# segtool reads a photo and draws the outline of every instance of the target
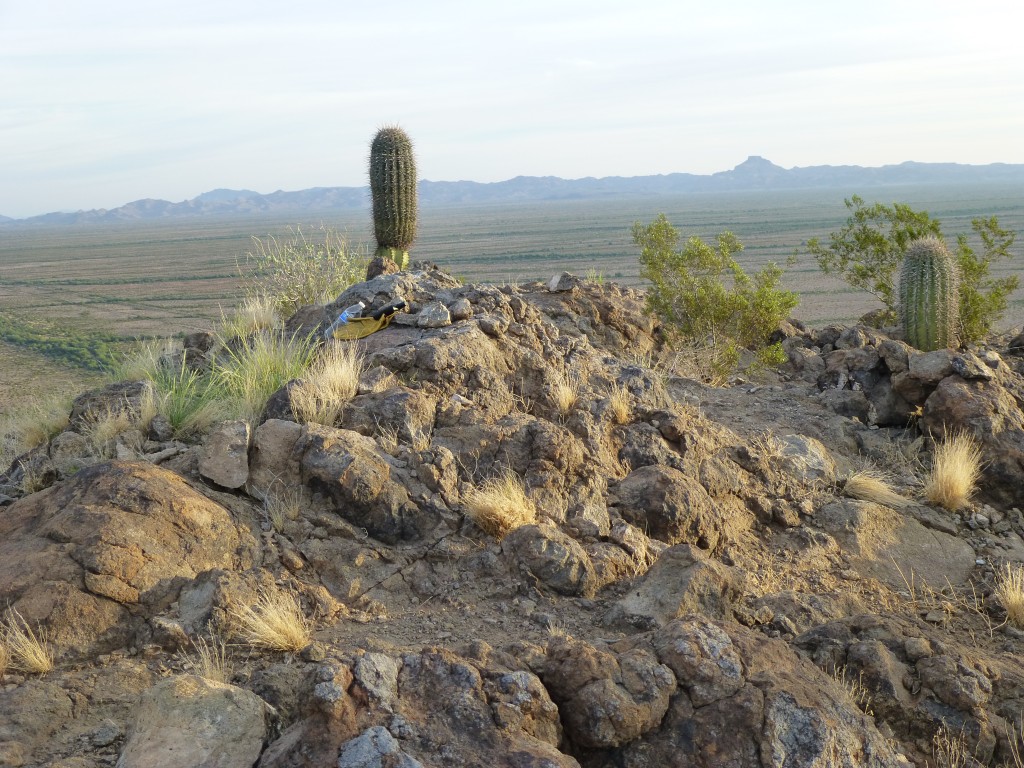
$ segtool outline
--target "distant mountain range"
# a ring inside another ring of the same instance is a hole
[[[1024,164],[967,165],[951,163],[929,163],[907,162],[874,168],[857,166],[819,166],[785,169],[761,157],[752,156],[731,170],[707,175],[680,173],[655,176],[587,178],[569,180],[556,177],[517,177],[503,182],[485,183],[466,181],[442,182],[423,181],[419,182],[420,203],[423,207],[584,199],[620,199],[706,192],[788,189],[842,188],[852,193],[868,188],[915,184],[1024,184]],[[320,187],[297,191],[262,194],[249,190],[217,189],[179,203],[156,199],[138,200],[114,209],[50,213],[21,220],[0,216],[0,226],[27,224],[80,224],[197,217],[324,212],[369,208],[368,187]]]

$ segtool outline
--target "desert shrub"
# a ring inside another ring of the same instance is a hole
[[[647,309],[662,321],[672,340],[704,348],[714,361],[714,368],[720,375],[735,370],[743,348],[756,352],[758,364],[769,365],[785,362],[780,344],[769,344],[769,338],[799,302],[796,294],[780,288],[781,268],[772,262],[750,277],[734,259],[744,246],[729,232],[720,233],[714,246],[697,237],[691,237],[683,248],[679,248],[679,234],[662,213],[650,224],[634,223],[633,240],[641,249],[641,276],[651,283],[647,296]]]
[[[241,266],[246,294],[251,298],[263,297],[271,303],[280,317],[287,318],[302,306],[329,302],[348,287],[364,277],[367,261],[364,249],[350,244],[345,235],[322,225],[310,236],[297,227],[285,238],[279,239],[272,235],[262,238],[253,237],[253,250],[247,254],[245,264]]]
[[[0,643],[5,647],[9,666],[13,669],[29,673],[44,674],[52,670],[54,665],[52,653],[44,637],[35,633],[24,618],[14,608],[9,608],[0,627]]]
[[[256,332],[273,330],[281,326],[281,322],[277,310],[277,302],[271,297],[264,294],[250,293],[230,315],[223,315],[221,323],[221,335],[228,339],[237,338],[244,338]]]
[[[925,482],[924,492],[927,500],[951,511],[959,509],[965,505],[974,491],[981,473],[982,459],[981,449],[975,440],[965,433],[959,432],[946,436],[945,440],[936,447],[931,470]]]
[[[1002,604],[1007,614],[1007,621],[1015,627],[1024,629],[1024,566],[1006,564],[996,575],[995,594]]]
[[[312,364],[302,380],[292,389],[291,398],[295,418],[301,423],[313,422],[333,427],[347,403],[357,394],[359,379],[362,372],[362,360],[355,345],[350,343],[334,343],[327,346]]]
[[[893,489],[888,479],[883,473],[872,470],[862,470],[853,473],[845,480],[842,490],[843,495],[851,498],[880,504],[898,510],[908,507],[911,503]]]
[[[315,346],[311,337],[287,337],[279,333],[260,332],[232,344],[223,343],[223,353],[214,364],[212,384],[220,391],[214,396],[228,401],[233,416],[253,421],[260,416],[270,396],[289,381],[303,376],[312,361]]]
[[[507,470],[485,481],[467,492],[463,499],[469,516],[480,529],[500,540],[513,529],[536,522],[536,511],[534,503],[526,494],[522,479],[511,470]]]
[[[836,274],[854,288],[866,291],[880,300],[885,306],[884,322],[895,322],[898,304],[894,278],[911,242],[926,237],[942,238],[941,223],[924,212],[899,203],[890,206],[879,203],[868,205],[858,195],[844,201],[851,214],[842,229],[829,235],[827,246],[816,237],[808,241],[806,248],[826,274]],[[985,337],[1006,312],[1009,297],[1020,283],[1016,276],[998,279],[989,278],[991,265],[996,260],[1013,258],[1010,249],[1017,235],[1000,227],[996,217],[973,219],[972,226],[973,235],[981,244],[980,252],[976,251],[966,234],[957,234],[956,263],[960,278],[958,313],[959,337],[966,344]]]
[[[238,638],[252,646],[272,650],[297,652],[306,647],[311,639],[311,626],[303,613],[297,597],[289,592],[274,590],[261,590],[254,605],[236,606],[229,611],[229,619]]]
[[[48,441],[68,427],[71,408],[71,398],[59,395],[32,401],[34,402],[0,419],[0,472],[6,469],[16,457]]]

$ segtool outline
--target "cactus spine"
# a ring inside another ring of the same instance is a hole
[[[396,126],[387,126],[379,129],[371,144],[369,170],[374,228],[378,247],[375,256],[391,259],[404,269],[408,262],[408,250],[415,238],[417,222],[417,176],[412,143],[405,131]]]
[[[959,277],[955,262],[942,240],[934,237],[925,237],[909,243],[901,268],[899,291],[900,314],[907,343],[923,351],[930,351],[957,346],[957,322],[959,306]]]

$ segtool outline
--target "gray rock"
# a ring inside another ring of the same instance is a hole
[[[225,488],[234,489],[241,488],[247,482],[249,475],[248,453],[251,435],[250,425],[245,421],[237,420],[224,422],[215,426],[207,436],[199,461],[199,473],[205,479]]]
[[[836,464],[828,450],[820,441],[801,435],[785,435],[780,438],[782,444],[781,469],[796,480],[804,484],[816,482],[833,483],[836,473]]]
[[[451,325],[451,318],[449,310],[440,302],[431,302],[422,308],[417,315],[417,326],[421,328],[439,328]]]
[[[353,668],[355,680],[364,688],[374,702],[386,711],[393,712],[398,696],[398,677],[400,669],[399,663],[385,654],[369,652],[359,657]]]
[[[553,292],[565,292],[570,291],[581,282],[579,278],[567,272],[561,272],[551,277],[547,284],[548,291]]]
[[[503,539],[502,548],[514,561],[553,591],[563,595],[592,596],[597,588],[596,574],[590,559],[582,545],[554,527],[533,525],[527,525],[514,530]]]
[[[743,592],[743,579],[741,573],[710,558],[698,549],[688,544],[681,544],[666,549],[639,582],[609,610],[605,617],[605,624],[616,626],[626,625],[646,629],[664,625],[687,613],[699,613],[713,618],[724,619],[732,618],[732,605]]]
[[[304,431],[302,425],[287,420],[271,419],[258,426],[253,436],[246,491],[260,499],[267,493],[279,493],[289,488],[297,487],[300,483],[299,462],[292,452]]]
[[[359,736],[343,744],[337,764],[338,768],[423,768],[423,764],[402,750],[399,744],[386,728],[379,725],[368,729]]]
[[[220,768],[250,768],[259,757],[276,712],[260,698],[247,690],[189,675],[181,675],[163,681],[145,693],[137,709],[130,735],[117,763],[117,768],[177,768],[181,766],[208,766]]]
[[[449,307],[450,316],[453,321],[459,321],[471,318],[473,314],[473,307],[469,300],[463,297],[453,302]]]

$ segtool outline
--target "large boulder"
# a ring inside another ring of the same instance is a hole
[[[11,604],[32,624],[41,624],[56,647],[65,652],[97,652],[121,646],[128,641],[132,628],[130,618],[140,605],[146,614],[160,611],[176,599],[180,586],[207,569],[244,566],[251,563],[256,544],[249,530],[237,526],[227,509],[191,488],[180,476],[146,462],[109,462],[84,469],[69,481],[16,502],[0,519],[0,603]]]
[[[259,757],[276,715],[272,708],[250,691],[191,675],[180,675],[161,682],[143,695],[128,739],[117,763],[117,768],[177,768],[181,766],[202,766],[210,768],[250,768]]]

